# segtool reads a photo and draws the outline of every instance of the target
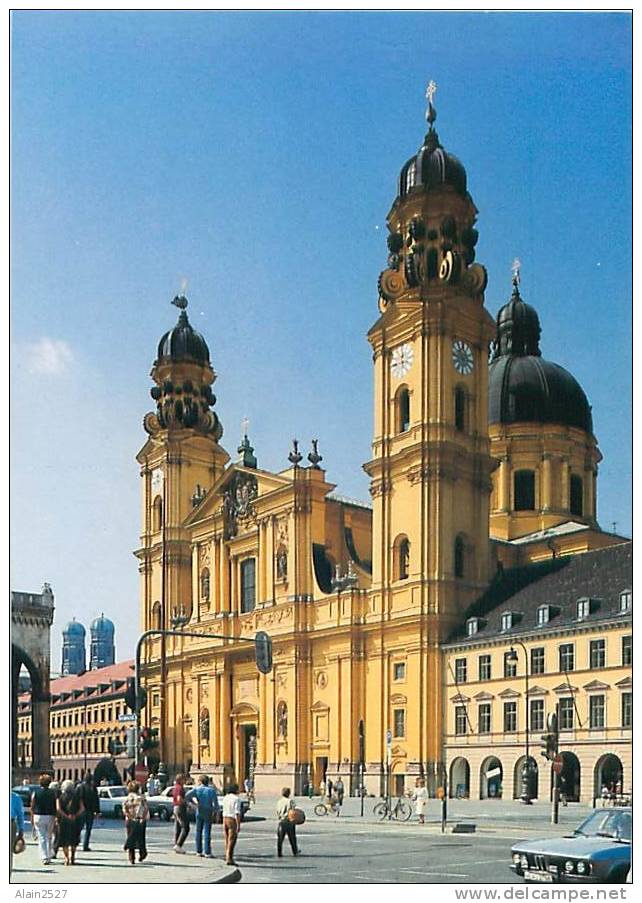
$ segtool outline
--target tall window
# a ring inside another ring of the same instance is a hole
[[[256,587],[255,583],[256,573],[256,558],[249,558],[241,561],[241,612],[243,613],[252,611],[255,607],[256,595]]]
[[[517,662],[513,660],[513,655],[510,651],[504,653],[504,678],[510,678],[515,677],[517,673]]]
[[[394,738],[405,738],[405,709],[393,709],[393,720]]]
[[[456,683],[465,683],[467,680],[467,659],[465,658],[455,659],[455,673]]]
[[[559,670],[565,672],[574,671],[574,647],[572,643],[569,644],[563,644],[559,646]]]
[[[517,701],[504,702],[504,732],[508,733],[517,732]]]
[[[605,696],[601,694],[589,696],[589,728],[600,729],[605,727]]]
[[[544,647],[537,647],[532,649],[531,650],[531,674],[545,674],[545,652]]]
[[[479,681],[491,680],[491,658],[490,654],[479,655]]]
[[[456,578],[464,578],[464,542],[462,536],[457,536],[454,545],[454,573]]]
[[[544,731],[544,700],[530,700],[529,723],[529,731]]]
[[[394,552],[394,571],[395,579],[400,580],[404,580],[408,578],[409,574],[410,544],[408,538],[402,536],[395,539]]]
[[[590,668],[593,669],[605,667],[605,639],[598,639],[590,641]]]
[[[458,386],[455,390],[455,396],[454,400],[455,406],[455,426],[458,431],[464,432],[466,428],[466,394],[464,389]]]
[[[513,625],[513,616],[512,612],[506,612],[502,614],[501,623],[501,627],[502,631],[506,631],[512,629]]]
[[[478,708],[478,734],[486,734],[491,732],[491,703],[481,703]]]
[[[586,619],[590,614],[591,607],[590,604],[590,599],[585,598],[577,601],[577,616],[578,620]]]
[[[570,514],[582,517],[583,515],[583,481],[581,477],[573,473],[570,478]]]
[[[627,589],[620,593],[620,603],[619,608],[620,612],[625,612],[631,610],[632,600],[632,591]]]
[[[210,573],[208,568],[204,568],[201,573],[201,599],[204,601],[209,601],[210,595]]]
[[[520,470],[515,472],[514,479],[514,508],[516,511],[525,510],[535,510],[535,473],[531,470]]]
[[[471,636],[475,635],[478,631],[479,627],[479,622],[477,618],[471,618],[467,620],[466,625],[467,635]]]
[[[622,694],[621,701],[621,727],[628,728],[632,727],[632,692],[627,692]]]
[[[408,430],[410,425],[410,396],[407,387],[403,387],[398,390],[396,397],[396,433],[402,433]]]
[[[560,699],[559,704],[559,726],[560,730],[572,730],[574,726],[574,708],[573,699],[569,697]]]
[[[467,733],[467,727],[466,706],[460,705],[455,707],[455,733],[458,735],[463,735]]]
[[[632,665],[632,635],[622,636],[622,666],[628,666]]]
[[[543,605],[538,607],[537,612],[537,624],[542,625],[548,622],[550,618],[550,609],[548,605]]]
[[[396,681],[401,681],[405,680],[406,670],[406,666],[404,662],[398,662],[394,663],[393,670],[393,679]]]

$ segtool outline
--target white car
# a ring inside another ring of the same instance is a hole
[[[106,787],[98,787],[99,806],[101,815],[110,816],[121,818],[123,814],[123,804],[127,795],[127,791],[125,787],[121,786],[110,786]]]

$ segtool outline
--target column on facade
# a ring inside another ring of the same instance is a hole
[[[552,502],[552,460],[550,454],[544,453],[542,457],[541,478],[540,493],[541,491],[541,506],[544,511],[548,511],[553,507]]]
[[[561,507],[567,510],[570,506],[570,492],[569,488],[570,480],[570,470],[568,458],[565,457],[561,459],[560,468],[560,479]]]
[[[267,684],[269,679],[268,675],[261,675],[259,678],[259,710],[260,728],[258,738],[257,762],[263,765],[267,763],[267,725],[272,720],[270,715],[268,719],[267,712],[268,701]]]
[[[263,603],[266,599],[266,543],[267,523],[266,519],[262,519],[259,523],[258,536],[258,572],[257,603]]]
[[[221,756],[220,761],[222,765],[228,764],[232,762],[231,749],[231,719],[230,714],[232,705],[231,692],[231,684],[229,675],[222,673],[218,678],[220,686],[219,728],[221,739]]]
[[[240,613],[240,594],[238,584],[238,560],[236,556],[229,556],[230,567],[229,570],[229,611],[237,615]]]
[[[597,472],[594,467],[590,466],[585,468],[584,472],[583,487],[583,512],[585,517],[590,518],[595,518],[595,484]]]
[[[192,548],[192,589],[191,593],[192,603],[192,619],[200,622],[200,584],[199,561],[198,547],[195,543]]]
[[[511,507],[510,497],[511,479],[510,457],[506,455],[500,460],[499,473],[499,494],[498,503],[500,511],[509,511]]]
[[[50,705],[48,700],[32,700],[32,744],[31,755],[33,768],[44,771],[49,769],[51,756],[50,749],[49,715]]]
[[[223,536],[218,541],[218,549],[219,555],[218,564],[219,612],[226,613],[232,611],[229,582],[228,557],[227,549]]]
[[[266,580],[267,586],[266,598],[274,604],[275,598],[275,540],[276,518],[271,515],[266,530],[267,545],[266,552],[266,568],[267,578]]]

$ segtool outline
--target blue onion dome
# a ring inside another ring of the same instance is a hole
[[[190,360],[202,364],[209,364],[210,359],[208,346],[203,336],[194,329],[189,322],[186,311],[188,302],[185,296],[181,295],[174,298],[172,303],[180,309],[178,321],[175,327],[163,335],[158,345],[157,362],[165,360],[178,361]]]
[[[86,634],[84,626],[73,618],[72,621],[68,622],[63,629],[63,636],[66,638],[70,638],[75,637],[84,639]]]
[[[512,298],[500,310],[497,316],[497,330],[492,359],[489,369],[489,424],[529,422],[557,424],[574,427],[592,434],[593,430],[591,407],[583,390],[575,378],[563,367],[542,358],[539,343],[541,329],[538,315],[534,308],[522,300],[519,291],[519,278],[514,277]]]
[[[399,179],[398,196],[402,198],[415,189],[422,188],[428,190],[445,185],[451,186],[459,195],[467,196],[467,176],[465,168],[458,158],[444,149],[434,128],[436,113],[431,101],[428,109],[427,118],[429,129],[417,154],[410,158],[402,168]]]
[[[103,636],[113,636],[115,631],[114,623],[109,619],[105,617],[101,612],[101,616],[93,620],[90,626],[91,633]]]

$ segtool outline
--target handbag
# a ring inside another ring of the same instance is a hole
[[[306,818],[305,813],[302,809],[296,808],[291,808],[288,812],[287,816],[288,820],[296,825],[304,825]]]

